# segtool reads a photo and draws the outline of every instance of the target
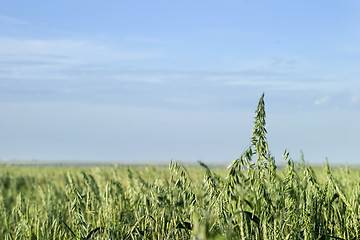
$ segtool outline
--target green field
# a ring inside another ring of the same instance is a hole
[[[0,239],[265,239],[360,239],[360,170],[345,167],[333,169],[326,162],[323,168],[312,168],[303,159],[298,162],[292,161],[286,151],[281,161],[287,164],[279,169],[269,151],[266,139],[265,118],[265,105],[262,97],[259,102],[256,112],[254,129],[249,148],[237,159],[232,162],[228,169],[222,168],[211,168],[200,162],[198,166],[185,167],[177,163],[170,162],[169,167],[136,166],[128,167],[72,167],[0,166]]]

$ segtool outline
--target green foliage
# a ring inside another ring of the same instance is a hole
[[[200,167],[186,168],[178,163],[170,162],[169,169],[150,167],[107,167],[85,168],[38,167],[0,167],[0,239],[82,239],[265,239],[359,239],[360,207],[360,171],[347,168],[335,170],[326,162],[322,171],[313,168],[306,163],[302,152],[300,162],[294,162],[285,150],[282,163],[285,167],[279,170],[267,146],[264,95],[262,95],[257,106],[253,131],[249,147],[240,157],[232,162],[228,169],[212,169],[203,162],[199,162]]]

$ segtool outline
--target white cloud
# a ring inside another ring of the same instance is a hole
[[[355,95],[351,97],[350,100],[352,104],[360,104],[360,95]]]
[[[330,101],[330,97],[328,96],[324,96],[318,99],[313,103],[316,105],[322,105],[328,103]]]
[[[348,46],[345,46],[339,49],[345,53],[350,54],[356,54],[360,53],[360,47],[357,45],[352,45]]]
[[[125,37],[125,40],[131,41],[131,42],[148,43],[156,43],[154,44],[160,43],[164,43],[164,40],[157,38],[141,35],[135,35],[131,36]]]
[[[251,80],[247,80],[243,79],[245,80],[236,80],[224,82],[224,85],[233,86],[252,86],[257,87],[261,86],[262,87],[269,86],[285,88],[291,88],[294,83],[281,81],[275,80],[266,80],[268,81],[260,80],[255,80],[257,79]]]
[[[114,49],[110,46],[105,45],[94,42],[82,40],[72,39],[43,40],[39,39],[24,39],[0,37],[0,54],[5,55],[5,57],[12,58],[12,60],[18,59],[20,60],[24,58],[43,55],[41,56],[64,56],[82,62],[86,62],[113,61],[132,60],[152,58],[158,55],[158,53],[132,50],[120,50]]]
[[[279,56],[281,57],[277,57],[258,59],[249,59],[240,64],[239,65],[238,69],[242,71],[271,71],[272,73],[276,73],[280,74],[281,73],[288,72],[289,70],[294,71],[299,64],[299,60],[297,56],[296,58],[290,57],[285,57]]]
[[[156,58],[159,53],[134,50],[119,50],[114,47],[90,41],[71,39],[60,39],[54,40],[32,39],[10,38],[0,36],[0,79],[16,79],[21,81],[28,80],[42,81],[71,80],[81,80],[85,81],[92,80],[102,80],[106,78],[107,80],[134,81],[138,80],[142,82],[157,83],[163,81],[155,76],[136,76],[133,74],[127,75],[121,72],[121,64],[128,64],[133,61]]]
[[[29,23],[25,21],[20,19],[11,17],[4,15],[0,15],[0,24],[2,23],[14,25],[26,25]]]
[[[184,97],[172,97],[165,99],[166,102],[178,104],[190,104],[192,105],[197,104],[200,102],[193,100],[195,99],[191,99]]]

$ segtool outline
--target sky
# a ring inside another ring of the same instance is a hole
[[[0,0],[0,159],[12,160],[149,162],[180,161],[184,162],[229,163],[240,156],[249,146],[257,103],[263,92],[265,97],[269,149],[278,163],[283,163],[282,154],[287,148],[292,159],[299,160],[301,150],[307,162],[321,164],[327,157],[330,163],[359,164],[360,134],[360,1],[320,0],[226,1],[200,0],[167,1],[163,0],[145,1],[46,0],[20,1]]]

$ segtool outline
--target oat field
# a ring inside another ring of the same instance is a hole
[[[276,161],[284,164],[280,169],[269,151],[266,136],[265,108],[264,94],[260,99],[255,114],[255,124],[248,149],[226,169],[214,169],[201,162],[196,166],[187,167],[175,162],[170,162],[168,168],[161,167],[38,167],[0,166],[0,239],[79,239],[246,239],[360,239],[360,170],[350,168],[346,166],[333,169],[328,163],[324,163],[323,168],[313,168],[302,158],[298,161],[293,161],[286,150],[282,158]]]

